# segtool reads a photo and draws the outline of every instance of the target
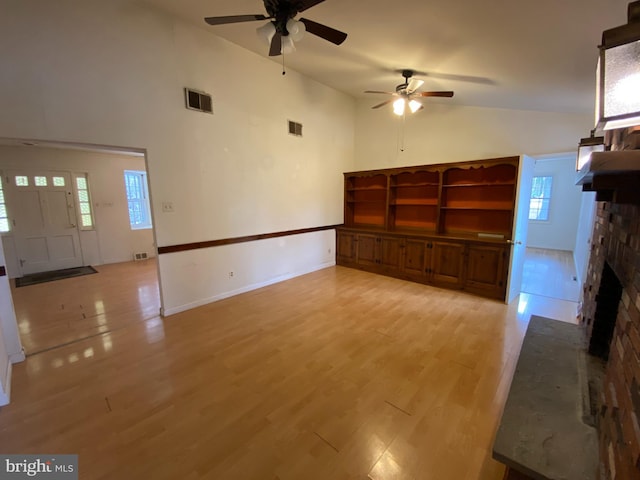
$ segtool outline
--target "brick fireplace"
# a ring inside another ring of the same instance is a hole
[[[608,358],[605,375],[599,398],[600,480],[623,480],[640,479],[640,205],[598,202],[591,254],[588,271],[584,286],[584,297],[581,321],[585,327],[590,344],[594,343],[591,338],[610,334],[600,321],[613,302],[617,307],[609,351],[601,357]],[[610,292],[617,279],[622,287],[620,301],[611,300]]]

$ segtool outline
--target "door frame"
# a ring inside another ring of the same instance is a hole
[[[136,147],[124,147],[73,142],[20,138],[12,138],[0,137],[0,146],[14,147],[23,146],[21,147],[35,146],[47,148],[78,149],[93,152],[131,154],[144,156],[149,192],[151,216],[154,227],[152,230],[154,243],[157,247],[157,239],[156,218],[153,205],[153,188],[151,182],[151,173],[149,169],[149,156],[146,148]],[[7,276],[0,276],[0,327],[6,345],[10,363],[12,364],[20,362],[26,358],[21,342],[12,298]],[[160,313],[164,313],[164,303],[160,265],[158,260],[156,270],[158,282],[160,305]],[[10,385],[0,390],[3,401],[10,402]],[[4,246],[0,244],[0,266],[5,267]]]
[[[519,164],[516,194],[516,201],[514,214],[510,256],[509,261],[509,273],[506,292],[505,303],[509,304],[520,294],[523,276],[524,258],[527,238],[529,207],[533,175],[533,170],[535,162],[534,158],[521,154]]]

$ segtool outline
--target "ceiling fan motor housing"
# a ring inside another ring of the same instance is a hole
[[[413,75],[414,74],[413,70],[412,70],[404,69],[406,70],[402,70],[402,75],[405,79],[405,83],[401,84],[396,87],[396,92],[400,94],[404,94],[407,93],[406,90],[409,84],[409,80]]]

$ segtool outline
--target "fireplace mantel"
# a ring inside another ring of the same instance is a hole
[[[640,204],[640,150],[621,150],[617,151],[593,152],[590,159],[577,174],[576,185],[582,185],[583,191],[592,191],[597,192],[596,201],[613,201],[617,203],[623,203]]]

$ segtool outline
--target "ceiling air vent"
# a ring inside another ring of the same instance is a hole
[[[297,136],[302,137],[302,124],[288,120],[289,135],[290,134]]]
[[[185,96],[186,108],[203,112],[208,113],[213,113],[212,106],[212,100],[211,95],[207,94],[207,93],[188,88],[184,88]]]

